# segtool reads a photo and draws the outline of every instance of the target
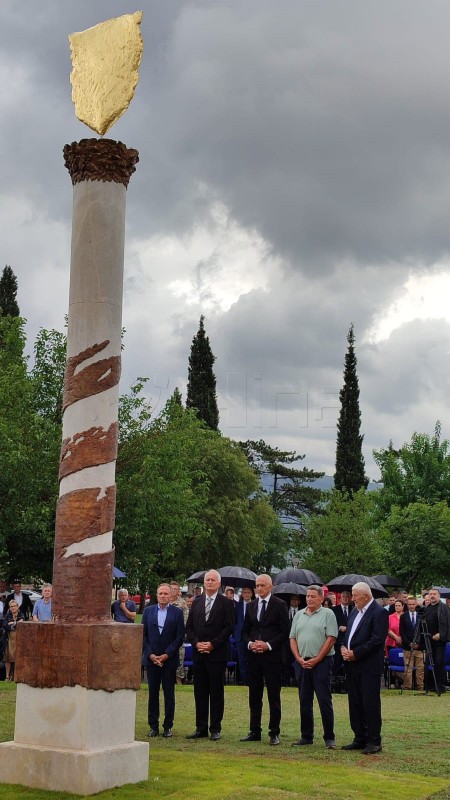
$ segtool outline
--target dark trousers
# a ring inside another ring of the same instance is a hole
[[[202,733],[208,733],[208,717],[210,733],[220,733],[224,710],[224,685],[226,662],[220,662],[208,661],[210,656],[206,655],[194,662],[194,694],[196,713],[196,730]]]
[[[445,642],[435,641],[430,638],[431,652],[434,665],[434,669],[438,690],[440,693],[445,692],[446,679],[445,662],[445,656],[446,646]],[[428,668],[429,664],[429,660],[427,656],[425,667],[425,687],[427,691],[435,691],[435,686],[432,672]]]
[[[350,723],[354,736],[354,741],[361,745],[372,744],[381,745],[381,728],[382,724],[381,711],[381,698],[380,694],[381,684],[381,675],[354,673],[348,670],[347,675],[347,685]]]
[[[321,715],[324,733],[323,740],[334,740],[334,715],[331,692],[331,678],[333,663],[333,656],[327,656],[312,669],[301,668],[301,677],[299,681],[300,714],[302,738],[312,742],[314,736],[314,725],[313,704],[314,694],[316,695]]]
[[[250,718],[250,731],[257,734],[261,734],[261,719],[262,715],[264,682],[266,686],[269,708],[269,736],[278,736],[280,732],[281,712],[281,687],[282,663],[268,662],[263,654],[254,657],[248,663],[249,698]]]
[[[174,719],[175,705],[175,687],[177,662],[168,660],[160,667],[152,663],[147,666],[147,677],[149,690],[148,709],[148,722],[151,729],[159,730],[160,705],[159,700],[160,687],[162,686],[164,697],[164,708],[165,712],[163,725],[164,731],[172,728]]]
[[[240,641],[235,643],[238,664],[239,670],[239,682],[244,684],[248,684],[247,663],[246,659],[247,653],[247,649],[245,643],[242,641]]]

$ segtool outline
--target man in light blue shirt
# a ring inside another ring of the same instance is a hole
[[[48,583],[44,583],[42,589],[42,597],[38,600],[36,602],[33,609],[33,621],[38,622],[49,622],[52,618],[52,585]]]

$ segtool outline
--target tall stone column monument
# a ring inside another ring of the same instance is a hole
[[[53,588],[53,621],[49,623],[23,623],[18,626],[16,668],[17,694],[14,741],[0,744],[0,782],[88,795],[116,786],[145,780],[148,776],[148,743],[134,742],[136,692],[140,685],[142,638],[142,626],[112,622],[110,612],[114,550],[112,542],[115,513],[115,466],[117,453],[123,271],[126,189],[139,157],[137,151],[111,139],[84,139],[64,147],[64,160],[73,184],[72,242],[67,359],[64,390],[63,435],[59,473],[60,489],[56,518]],[[109,126],[114,117],[109,107]]]

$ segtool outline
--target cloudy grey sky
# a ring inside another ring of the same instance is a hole
[[[369,4],[354,0],[183,0],[147,0],[139,6],[126,0],[39,0],[2,0],[0,7],[0,243],[0,266],[10,263],[19,279],[19,302],[31,342],[40,326],[63,329],[68,297],[72,188],[61,157],[63,144],[94,134],[76,119],[71,100],[68,35],[109,18],[143,8],[144,53],[137,92],[129,109],[107,135],[140,150],[140,162],[128,190],[124,304],[125,346],[122,382],[124,392],[137,375],[149,377],[148,392],[157,411],[177,385],[185,391],[189,348],[202,313],[215,356],[223,433],[234,438],[264,438],[274,445],[306,454],[304,464],[333,474],[338,403],[349,324],[355,323],[366,467],[371,478],[378,477],[371,450],[407,440],[414,430],[432,432],[438,418],[449,437],[450,263],[450,51],[448,45],[450,6],[447,0],[382,0]]]

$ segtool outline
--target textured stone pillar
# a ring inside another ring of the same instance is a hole
[[[63,433],[59,476],[60,488],[56,519],[53,588],[53,622],[24,624],[18,628],[16,679],[18,683],[14,742],[0,744],[0,781],[85,795],[148,778],[148,744],[134,741],[136,691],[140,686],[142,626],[112,622],[110,612],[114,552],[112,541],[115,513],[115,467],[117,447],[126,187],[138,160],[138,152],[112,140],[85,139],[64,147],[64,158],[74,186],[68,344],[64,392]]]

